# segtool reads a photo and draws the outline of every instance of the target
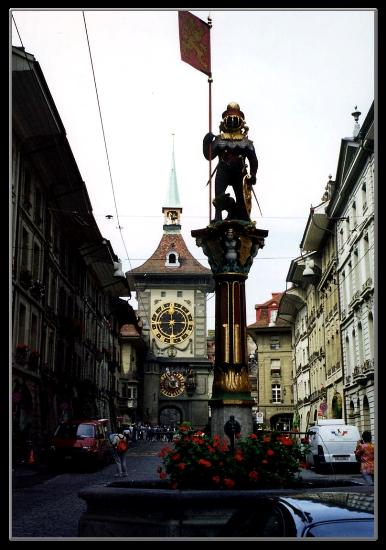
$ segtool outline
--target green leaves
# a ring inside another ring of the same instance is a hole
[[[179,427],[177,434],[174,439],[172,448],[165,448],[159,453],[163,460],[163,465],[159,472],[161,478],[169,477],[171,488],[210,489],[219,489],[240,488],[247,489],[269,487],[287,487],[294,482],[299,471],[299,461],[304,459],[303,448],[298,441],[288,436],[273,432],[254,434],[238,439],[236,450],[232,453],[226,440],[216,436],[210,437],[201,432],[196,432],[188,422],[184,422]]]

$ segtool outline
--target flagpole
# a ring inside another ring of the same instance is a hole
[[[211,222],[212,200],[212,172],[211,165],[212,167],[211,150],[211,143],[209,146],[209,223]],[[209,103],[209,132],[212,133],[212,81],[213,83],[212,72],[208,78],[209,90],[209,99],[208,97]],[[212,20],[209,15],[207,19],[208,20],[209,34],[212,27]],[[211,51],[209,49],[209,55],[211,55]],[[211,66],[211,59],[210,61],[210,68]],[[208,42],[211,44],[211,41]]]

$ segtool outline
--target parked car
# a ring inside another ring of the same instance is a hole
[[[366,538],[370,539],[375,537],[374,526],[374,494],[355,492],[342,492],[341,488],[336,492],[321,492],[301,493],[288,496],[278,496],[263,498],[257,502],[254,510],[244,510],[238,515],[234,516],[222,530],[221,536],[232,536],[306,538],[312,537],[317,538]]]
[[[274,504],[273,515],[270,522],[272,526],[272,518],[275,523],[275,529],[285,530],[293,535],[288,536],[303,537],[360,538],[364,537],[369,538],[374,537],[373,495],[367,496],[362,494],[332,493],[329,492],[295,496],[290,498],[280,498]],[[278,518],[286,516],[286,520],[281,526]],[[265,529],[273,528],[266,525]]]
[[[61,463],[66,462],[87,464],[95,466],[105,464],[111,460],[112,448],[108,436],[108,420],[104,419],[94,420],[83,419],[79,420],[72,419],[59,424],[53,436],[51,447],[51,457],[54,463]]]
[[[347,425],[343,419],[319,419],[315,425],[310,427],[308,443],[309,445],[309,451],[306,458],[308,464],[315,467],[317,471],[341,469],[359,472],[359,465],[356,459],[355,453],[355,449],[360,436],[358,428],[352,425]]]

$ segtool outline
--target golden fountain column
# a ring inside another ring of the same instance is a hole
[[[215,356],[213,390],[210,403],[212,415],[212,435],[224,436],[224,426],[232,414],[241,426],[241,435],[246,435],[253,431],[252,414],[253,401],[249,382],[246,323],[245,283],[254,258],[260,248],[264,247],[264,239],[269,231],[257,229],[254,222],[247,223],[239,220],[223,220],[210,225],[204,229],[191,231],[192,235],[207,257],[212,270],[215,281],[216,318],[215,323]]]

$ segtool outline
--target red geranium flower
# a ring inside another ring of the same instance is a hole
[[[235,481],[229,478],[224,478],[224,485],[229,489],[230,489],[235,486]]]
[[[283,437],[279,438],[278,436],[278,439],[283,445],[288,446],[292,446],[293,444],[293,440],[291,438],[287,437]]]
[[[201,459],[198,461],[198,465],[199,464],[205,467],[205,468],[209,468],[212,467],[212,463],[209,461],[205,459]]]
[[[299,470],[299,461],[304,459],[304,446],[296,439],[275,432],[250,434],[237,440],[234,453],[229,447],[229,443],[217,435],[211,437],[200,432],[195,431],[188,423],[184,423],[178,430],[171,446],[163,449],[160,454],[163,460],[163,467],[158,470],[161,479],[169,476],[171,487],[182,489],[198,489],[223,488],[224,490],[233,488],[284,487],[293,482]]]

